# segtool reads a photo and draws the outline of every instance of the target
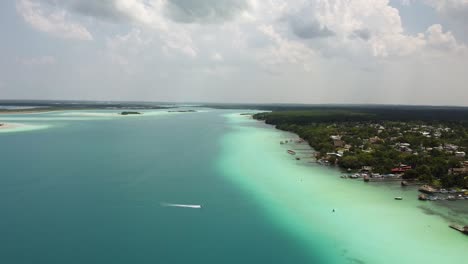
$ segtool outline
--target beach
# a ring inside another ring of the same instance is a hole
[[[0,123],[0,129],[12,129],[17,127],[19,125],[15,124],[5,123]]]

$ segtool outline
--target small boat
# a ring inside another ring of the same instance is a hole
[[[421,186],[418,190],[421,192],[429,194],[432,194],[437,192],[437,190],[432,187],[428,185],[425,185]]]
[[[288,153],[292,155],[295,155],[297,153],[292,150],[287,150]]]
[[[191,204],[181,204],[165,203],[161,203],[161,206],[168,207],[173,207],[186,208],[197,209],[201,209],[202,207],[201,205]]]
[[[403,200],[403,198],[401,197],[396,197],[393,199],[398,200]]]
[[[294,158],[297,160],[300,160],[300,158],[298,157]]]
[[[424,201],[428,200],[428,198],[426,194],[419,194],[418,197],[419,200]]]

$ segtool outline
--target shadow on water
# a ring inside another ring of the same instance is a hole
[[[439,202],[432,202],[431,204],[427,204],[418,206],[425,214],[438,216],[450,223],[459,223],[468,224],[468,203],[465,201],[460,201],[452,202],[443,201]]]

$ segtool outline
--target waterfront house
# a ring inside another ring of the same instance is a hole
[[[335,147],[339,148],[344,147],[345,143],[343,140],[338,139],[334,139],[333,141],[334,147]]]
[[[403,173],[407,171],[412,169],[412,167],[407,165],[401,164],[400,163],[399,167],[396,167],[391,170],[392,173]]]
[[[461,175],[468,174],[468,167],[464,167],[460,168],[452,168],[448,170],[448,174],[453,175]]]

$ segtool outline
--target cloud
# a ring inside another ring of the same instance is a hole
[[[212,54],[211,59],[216,62],[220,62],[224,60],[223,56],[220,53],[216,52]]]
[[[19,0],[16,5],[18,13],[22,16],[24,20],[34,28],[40,31],[48,33],[62,38],[69,39],[88,40],[92,40],[93,38],[90,32],[83,26],[75,22],[69,20],[67,11],[63,10],[50,10],[40,2],[36,2],[29,0]]]
[[[304,39],[308,39],[328,37],[333,36],[334,32],[330,30],[325,26],[322,26],[316,21],[305,19],[302,17],[294,17],[289,20],[290,26],[294,34],[299,37]]]
[[[429,47],[441,50],[456,51],[464,48],[463,46],[458,44],[454,36],[453,35],[450,31],[444,32],[442,26],[439,24],[434,24],[428,28],[426,32],[427,38],[427,43]]]
[[[38,57],[26,58],[18,59],[18,62],[24,65],[30,66],[34,66],[39,65],[39,66],[44,65],[51,65],[56,63],[56,59],[54,57],[50,56],[42,56]]]
[[[352,35],[350,36],[354,36],[361,39],[365,40],[369,40],[371,38],[371,34],[370,30],[366,29],[358,29],[354,30]]]
[[[122,94],[137,97],[143,93],[146,99],[188,99],[208,97],[227,101],[242,98],[249,100],[319,102],[329,100],[369,100],[365,102],[398,102],[400,96],[415,88],[414,95],[401,98],[420,98],[421,87],[436,94],[438,87],[446,87],[460,98],[468,99],[461,89],[468,80],[462,69],[468,68],[466,47],[457,36],[458,32],[444,19],[418,33],[410,33],[402,22],[398,9],[391,6],[389,0],[217,0],[192,1],[174,0],[18,0],[18,13],[31,13],[48,22],[48,30],[37,29],[59,36],[71,27],[59,26],[61,30],[49,28],[62,24],[80,26],[91,35],[83,25],[92,28],[96,41],[86,49],[73,49],[80,57],[67,67],[54,67],[64,79],[62,86],[74,85],[68,79],[78,78],[90,84],[79,86],[96,87],[116,87],[111,93],[102,88],[102,97]],[[23,59],[21,63],[29,65],[47,64],[49,60],[39,57],[35,59]],[[440,6],[440,12],[448,12],[449,8]],[[62,14],[61,19],[51,19],[55,14]],[[160,87],[170,87],[171,93]],[[72,89],[78,94],[80,89]],[[335,89],[331,94],[327,89]]]
[[[468,0],[401,0],[403,5],[410,5],[415,2],[419,2],[425,4],[434,8],[437,13],[444,18],[459,23],[463,27],[468,27]]]
[[[121,21],[128,20],[129,16],[122,11],[124,10],[119,10],[116,4],[116,1],[109,1],[81,0],[66,0],[61,3],[68,6],[72,10],[76,11],[76,12],[86,16],[107,19],[115,21]]]
[[[288,39],[280,35],[275,28],[271,25],[259,25],[258,30],[269,38],[273,42],[267,49],[260,53],[260,60],[262,64],[266,67],[277,67],[283,64],[297,64],[302,65],[303,69],[307,71],[311,70],[311,65],[312,59],[315,54],[315,52],[302,43],[298,41]]]
[[[233,19],[237,15],[248,8],[247,0],[208,0],[198,1],[176,0],[167,0],[167,11],[171,19],[178,22],[185,23],[218,23]]]

